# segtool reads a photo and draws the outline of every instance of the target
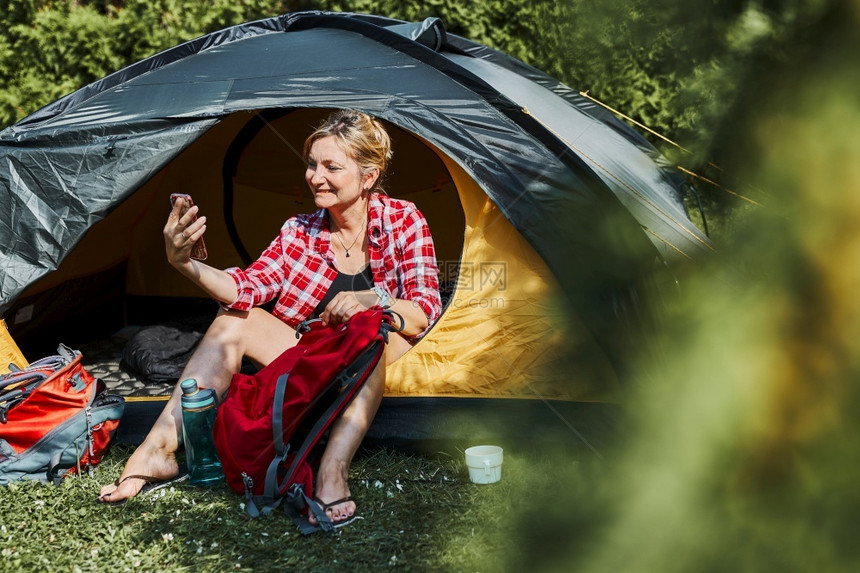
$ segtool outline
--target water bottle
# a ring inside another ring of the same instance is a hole
[[[183,436],[186,454],[186,460],[190,471],[189,483],[193,485],[209,485],[224,479],[222,467],[217,455],[213,438],[213,429],[217,406],[214,389],[198,389],[197,381],[192,378],[183,381],[180,386],[183,393],[181,399]]]

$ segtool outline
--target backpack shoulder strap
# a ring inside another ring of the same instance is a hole
[[[247,499],[246,510],[250,516],[255,518],[269,513],[281,503],[281,496],[276,495],[279,490],[277,476],[279,466],[286,461],[289,451],[289,444],[285,443],[283,436],[283,404],[289,379],[289,373],[285,373],[277,379],[273,400],[273,408],[272,423],[274,449],[276,454],[268,467],[265,479],[263,495],[255,496],[248,490],[246,494]]]
[[[334,531],[335,525],[325,513],[318,503],[308,497],[301,484],[292,482],[297,470],[305,461],[308,455],[330,425],[350,402],[379,361],[384,341],[376,340],[368,346],[356,360],[335,379],[334,383],[341,385],[342,389],[335,400],[320,417],[309,432],[296,454],[283,482],[279,486],[280,493],[286,496],[286,502],[283,506],[284,511],[296,524],[303,534],[309,534],[320,529],[329,532]],[[315,515],[318,525],[313,525],[299,512],[305,506]]]

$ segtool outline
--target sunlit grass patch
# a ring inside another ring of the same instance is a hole
[[[426,571],[503,571],[517,549],[509,542],[519,524],[515,518],[527,507],[532,491],[549,489],[557,462],[506,452],[502,481],[493,485],[470,484],[460,450],[420,455],[375,448],[362,451],[353,463],[349,482],[362,519],[330,535],[302,536],[282,511],[256,520],[248,518],[243,509],[244,499],[222,485],[203,489],[180,483],[113,507],[95,502],[100,486],[116,478],[132,450],[127,446],[116,447],[94,475],[68,478],[59,487],[20,482],[0,489],[0,538],[3,552],[0,570],[38,570],[123,571],[330,570],[371,571],[395,568]]]

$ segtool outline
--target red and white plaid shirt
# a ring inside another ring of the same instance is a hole
[[[237,282],[238,298],[224,308],[244,311],[278,298],[272,314],[294,328],[308,318],[325,295],[338,272],[325,209],[313,213],[297,215],[287,220],[281,229],[278,237],[264,250],[259,259],[244,270],[234,267],[226,270]],[[384,288],[396,298],[413,301],[419,305],[428,317],[428,330],[441,314],[441,302],[438,285],[438,272],[435,251],[427,222],[412,202],[391,198],[381,193],[371,193],[368,211],[368,248],[374,284]]]

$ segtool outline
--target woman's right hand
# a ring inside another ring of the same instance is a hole
[[[199,208],[195,204],[183,214],[184,199],[180,198],[175,201],[163,231],[167,257],[170,264],[176,267],[181,267],[189,264],[192,247],[196,241],[202,237],[206,230],[206,216],[195,219]]]

